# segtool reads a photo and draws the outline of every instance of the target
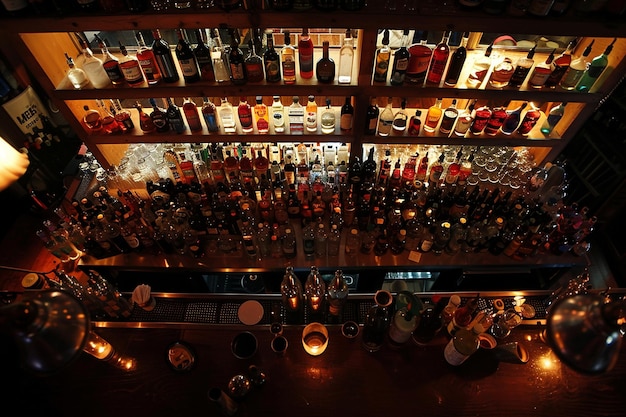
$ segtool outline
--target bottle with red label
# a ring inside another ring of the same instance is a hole
[[[432,85],[439,85],[442,79],[450,53],[450,49],[448,45],[448,41],[450,34],[448,31],[444,31],[444,33],[441,42],[437,45],[433,51],[428,72],[426,79],[426,83]]]
[[[182,109],[183,109],[183,113],[189,126],[191,132],[198,131],[202,130],[201,118],[197,107],[195,103],[189,97],[185,97],[183,102]]]
[[[516,131],[524,136],[528,136],[533,128],[537,123],[541,116],[541,111],[531,102],[528,107],[529,107],[522,120],[522,121]]]
[[[246,97],[240,97],[240,101],[237,110],[238,117],[244,133],[251,133],[253,130],[253,124],[252,111],[251,107],[247,101]]]
[[[481,135],[487,124],[487,122],[491,116],[492,110],[486,105],[482,105],[475,110],[474,118],[471,125],[469,129],[472,134],[477,135]]]
[[[506,111],[506,104],[497,106],[492,109],[490,118],[488,120],[485,127],[484,132],[485,133],[491,136],[496,135],[506,119],[508,115]]]

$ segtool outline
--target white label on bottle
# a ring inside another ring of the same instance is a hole
[[[444,350],[444,356],[447,362],[452,365],[457,366],[462,364],[469,356],[461,354],[462,353],[458,352],[454,346],[454,339],[451,339],[446,346]]]

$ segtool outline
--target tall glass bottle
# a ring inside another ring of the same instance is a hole
[[[459,113],[456,107],[456,99],[453,99],[451,105],[444,110],[442,116],[441,123],[439,128],[439,132],[444,135],[448,135],[451,133],[454,126],[457,120]]]
[[[167,117],[166,110],[163,108],[159,107],[155,99],[150,97],[149,101],[152,107],[152,112],[150,113],[150,117],[152,120],[152,122],[156,128],[156,131],[160,133],[168,132],[170,128]]]
[[[213,43],[211,51],[211,57],[216,81],[221,83],[226,81],[230,79],[227,62],[227,57],[225,53],[224,47],[223,47],[218,29],[213,29]]]
[[[468,101],[468,104],[466,108],[461,110],[458,115],[457,122],[454,128],[454,135],[461,137],[465,136],[473,120],[474,116],[474,109],[476,100]]]
[[[195,57],[199,70],[201,80],[204,81],[212,82],[216,81],[212,63],[211,49],[209,47],[206,42],[206,33],[205,29],[198,29],[195,30],[196,45],[193,49],[193,53]]]
[[[94,35],[94,39],[98,42],[99,47],[101,48],[102,54],[102,62],[103,67],[112,83],[115,85],[121,85],[125,83],[125,80],[122,72],[119,66],[119,60],[115,56],[110,53],[106,44],[98,35]]]
[[[325,299],[326,293],[326,286],[316,266],[311,266],[304,288],[310,314],[320,314],[324,312]]]
[[[264,80],[263,61],[261,57],[257,54],[256,48],[253,41],[250,39],[248,43],[249,47],[249,53],[246,57],[244,63],[246,69],[247,77],[248,82],[258,83]]]
[[[450,34],[448,31],[444,31],[442,39],[433,51],[426,79],[426,83],[432,85],[439,85],[442,79],[450,53],[448,42]]]
[[[389,97],[387,103],[387,104],[381,113],[378,119],[378,135],[383,136],[388,136],[391,132],[394,118],[394,114],[392,108],[392,97]]]
[[[316,67],[316,77],[318,82],[327,83],[333,83],[335,76],[335,64],[333,59],[329,55],[329,41],[323,41],[323,49],[322,58],[317,62]]]
[[[502,125],[500,129],[503,134],[507,135],[511,135],[517,128],[522,120],[521,116],[522,112],[526,107],[528,103],[525,102],[516,108],[512,110],[507,110],[507,116]]]
[[[552,67],[551,65],[554,58],[554,54],[555,50],[553,50],[546,59],[545,63],[538,63],[533,69],[530,76],[529,75],[528,85],[533,88],[542,88],[545,84],[552,71]]]
[[[308,28],[303,28],[300,36],[298,40],[298,54],[300,77],[304,79],[309,79],[313,77],[314,63],[314,46],[310,36],[309,37]]]
[[[340,317],[344,306],[347,300],[349,292],[349,288],[342,270],[336,270],[334,275],[327,288],[327,301],[329,309],[329,314],[334,317]]]
[[[196,105],[190,97],[186,97],[183,99],[183,103],[182,107],[184,115],[190,130],[193,132],[202,130],[201,118],[198,109]]]
[[[377,104],[377,97],[371,97],[370,104],[367,109],[366,112],[365,135],[373,135],[376,133],[378,118],[380,112],[379,108]]]
[[[242,85],[246,83],[247,79],[247,75],[245,65],[245,58],[242,51],[239,47],[240,41],[240,35],[238,29],[232,29],[230,32],[231,40],[230,47],[230,51],[228,55],[228,60],[230,71],[230,79],[233,84],[238,85]]]
[[[294,272],[293,267],[289,266],[287,267],[280,286],[281,290],[281,297],[283,305],[287,312],[292,313],[299,313],[303,308],[303,290],[302,285]]]
[[[152,46],[152,50],[155,56],[158,67],[164,81],[164,82],[171,83],[177,82],[180,78],[175,64],[173,55],[169,44],[161,36],[160,29],[154,29],[152,32],[154,40]]]
[[[136,37],[138,44],[138,48],[136,54],[136,56],[143,71],[149,85],[156,85],[161,79],[161,74],[154,54],[151,48],[146,45],[144,40],[143,35],[140,31],[136,31]]]
[[[296,80],[296,53],[295,49],[291,44],[291,39],[289,31],[284,31],[284,45],[280,52],[280,57],[281,61],[283,82],[286,84],[295,84]]]
[[[281,101],[280,96],[273,96],[273,102],[271,107],[272,111],[272,124],[274,128],[274,133],[283,133],[285,130],[285,124],[284,107]]]
[[[572,90],[574,89],[586,70],[589,64],[588,60],[588,56],[590,55],[595,39],[585,48],[582,54],[571,62],[570,66],[564,75],[559,84],[560,87],[566,90]]]
[[[307,132],[311,132],[312,133],[317,132],[317,116],[318,108],[314,95],[308,96],[308,101],[306,107],[306,128]]]
[[[375,82],[386,83],[387,77],[391,55],[391,48],[389,47],[390,39],[390,33],[388,29],[383,30],[382,45],[376,52],[374,66],[374,70],[373,81]]]
[[[68,66],[67,78],[75,89],[80,89],[88,87],[90,85],[90,81],[85,71],[80,68],[76,67],[75,63],[72,57],[65,53],[66,62]]]
[[[347,96],[343,105],[340,112],[340,128],[341,132],[346,133],[352,131],[353,122],[354,108],[351,103],[351,97]]]
[[[393,133],[397,135],[403,135],[407,127],[409,117],[406,111],[406,99],[403,99],[401,103],[401,109],[397,111],[394,117],[392,124]]]
[[[517,127],[517,132],[524,136],[528,136],[537,123],[541,116],[541,111],[533,104],[535,103],[530,102],[527,110],[518,128]]]
[[[83,60],[81,66],[86,73],[93,86],[96,88],[103,88],[109,85],[111,82],[103,66],[102,60],[94,56],[86,41],[79,37],[79,41],[81,45],[83,56]]]
[[[551,72],[546,81],[544,85],[550,88],[555,88],[559,83],[561,79],[570,66],[572,58],[571,56],[571,52],[575,45],[575,41],[570,42],[565,51],[555,58],[552,62],[551,68]]]
[[[124,45],[120,41],[120,51],[122,54],[122,58],[120,59],[118,64],[127,83],[132,87],[138,87],[145,83],[145,79],[141,67],[136,57],[129,55]]]
[[[608,57],[613,48],[616,38],[614,38],[612,42],[608,45],[602,54],[593,58],[580,80],[576,86],[576,91],[583,92],[587,92],[591,89],[608,65]]]
[[[201,111],[209,132],[219,132],[219,125],[217,119],[217,109],[214,103],[207,97],[203,97],[203,103]]]
[[[269,117],[267,105],[264,104],[262,96],[255,96],[256,103],[254,107],[254,118],[258,134],[267,134],[269,131]]]
[[[183,29],[177,28],[176,32],[178,40],[175,50],[177,59],[181,69],[185,82],[190,83],[195,82],[200,80],[200,71],[196,57]]]
[[[509,85],[517,88],[521,87],[529,73],[534,63],[533,56],[534,58],[535,50],[536,46],[533,46],[528,53],[526,57],[520,58],[517,62],[512,76],[509,81]]]
[[[167,120],[172,131],[176,132],[178,134],[183,133],[186,129],[181,109],[177,106],[172,98],[168,97],[167,100],[167,105],[166,114]]]
[[[299,103],[299,96],[292,96],[292,103],[288,109],[289,131],[291,135],[302,135],[304,132],[304,116],[305,110],[303,106]]]
[[[403,84],[405,79],[405,74],[406,74],[409,62],[410,54],[408,50],[408,38],[409,30],[404,30],[401,40],[401,44],[399,48],[394,52],[393,56],[392,73],[391,71],[390,81],[391,85],[398,86]]]
[[[370,308],[367,313],[363,329],[362,342],[364,349],[371,353],[380,350],[383,344],[391,322],[393,297],[389,291],[385,290],[378,290],[374,296],[375,305]]]
[[[354,40],[352,37],[352,33],[350,29],[347,29],[342,45],[340,49],[340,53],[338,75],[338,84],[350,84],[352,79],[352,70],[354,55]]]
[[[425,132],[432,133],[436,130],[438,124],[441,119],[443,112],[441,108],[442,102],[442,98],[437,98],[436,101],[428,110],[423,128]]]
[[[224,98],[221,98],[221,103],[220,107],[218,111],[221,122],[225,133],[236,133],[237,130],[236,125],[235,116],[232,105],[225,96]]]
[[[266,81],[269,82],[279,82],[281,79],[281,69],[280,58],[274,47],[273,38],[273,33],[266,33],[267,43],[267,48],[263,55],[264,64]]]
[[[492,42],[486,49],[484,55],[475,58],[472,64],[470,72],[466,81],[466,85],[471,88],[479,88],[482,84],[493,63],[493,58],[491,57],[493,46]]]
[[[546,119],[541,127],[541,132],[545,135],[549,135],[564,115],[565,109],[567,102],[563,102],[558,105],[553,107],[548,113]]]
[[[467,56],[467,51],[466,47],[468,39],[468,37],[463,34],[460,45],[454,52],[451,57],[447,72],[444,78],[444,83],[446,86],[453,87],[458,83],[460,74],[464,66]]]

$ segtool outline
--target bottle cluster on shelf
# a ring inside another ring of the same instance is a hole
[[[97,88],[125,85],[133,87],[142,87],[164,83],[178,83],[182,80],[186,85],[197,82],[242,84],[262,82],[292,84],[309,81],[314,75],[318,83],[350,84],[352,80],[354,53],[354,38],[352,30],[347,29],[339,46],[339,57],[337,65],[330,55],[330,41],[333,37],[321,37],[321,57],[314,59],[314,44],[307,27],[298,32],[296,42],[289,30],[262,30],[258,28],[241,30],[236,28],[224,29],[194,29],[195,42],[190,42],[186,29],[175,29],[177,41],[173,49],[158,28],[151,31],[152,41],[147,44],[141,31],[135,31],[137,45],[132,47],[133,55],[127,50],[132,48],[119,41],[120,53],[115,55],[109,51],[109,46],[96,34],[94,39],[101,51],[101,57],[95,56],[86,39],[77,34],[82,50],[80,60],[66,54],[66,60],[69,67],[67,77],[74,89]],[[281,35],[282,46],[275,49],[274,38],[277,33]],[[242,45],[242,31],[247,41]]]
[[[326,97],[325,104],[318,105],[319,98],[311,95],[301,103],[299,96],[292,96],[290,104],[284,105],[282,96],[265,97],[256,95],[254,103],[249,103],[247,96],[238,97],[238,102],[231,102],[228,97],[222,97],[218,106],[209,97],[203,97],[200,108],[192,97],[183,98],[180,107],[175,98],[157,99],[151,98],[145,101],[135,101],[134,106],[136,110],[123,109],[119,100],[96,100],[96,107],[92,108],[85,104],[82,121],[89,134],[158,133],[182,134],[186,132],[194,133],[241,134],[274,134],[305,135],[323,134],[327,135],[352,133],[354,109],[351,96],[343,98]],[[148,102],[151,108],[143,108]],[[342,105],[333,105],[343,101]]]
[[[531,168],[523,151],[504,148],[417,148],[402,159],[402,150],[397,150],[395,164],[389,148],[375,158],[376,149],[372,146],[363,161],[354,156],[349,164],[347,145],[308,145],[303,144],[250,148],[246,144],[214,145],[209,148],[195,147],[195,154],[211,152],[209,165],[191,155],[191,148],[180,144],[176,148],[144,149],[145,155],[156,156],[161,152],[168,165],[164,177],[147,180],[143,199],[135,192],[118,189],[117,196],[112,195],[104,184],[92,195],[75,202],[72,212],[57,211],[60,221],[47,223],[50,251],[54,254],[61,242],[99,258],[132,251],[172,253],[197,257],[214,254],[247,256],[254,261],[266,258],[339,257],[342,245],[346,253],[379,256],[391,253],[397,256],[412,251],[446,254],[488,252],[522,259],[541,253],[583,253],[589,246],[586,239],[595,221],[584,208],[564,205],[561,198],[566,186],[563,167],[557,165]]]
[[[547,42],[540,37],[535,40],[525,40],[517,44],[514,39],[501,36],[486,36],[492,42],[483,49],[479,44],[485,34],[476,32],[465,33],[444,31],[441,41],[432,47],[428,44],[429,32],[421,31],[384,29],[378,38],[378,46],[374,60],[373,83],[387,83],[397,86],[405,84],[416,86],[519,90],[558,89],[562,91],[588,92],[608,66],[608,57],[616,40],[602,46],[595,58],[590,58],[595,38],[586,44],[584,49],[576,43],[583,41],[574,38],[558,55],[559,44],[553,41]],[[391,32],[401,39],[395,51],[389,46]],[[534,57],[542,50],[543,58],[538,60]],[[578,45],[579,55],[573,56],[574,50]],[[455,39],[453,47],[451,38]],[[410,43],[411,31],[413,35]],[[506,39],[514,44],[509,44]]]
[[[366,111],[365,134],[383,136],[407,136],[470,137],[507,137],[511,136],[539,138],[548,137],[564,115],[567,103],[553,103],[551,107],[546,109],[546,115],[534,102],[506,100],[497,104],[490,101],[446,99],[443,107],[444,99],[437,98],[432,106],[425,109],[419,108],[414,111],[407,109],[407,100],[402,98],[399,109],[393,110],[394,99],[389,97],[382,111],[378,106],[378,98],[374,97]],[[460,102],[464,102],[465,106],[460,108],[456,105]]]

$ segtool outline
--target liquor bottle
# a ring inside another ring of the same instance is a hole
[[[454,128],[454,136],[464,137],[471,125],[474,118],[474,110],[475,104],[477,100],[469,101],[466,108],[461,110],[458,115],[457,122]]]
[[[111,82],[105,70],[104,71],[102,60],[94,56],[86,41],[79,37],[79,41],[82,49],[83,59],[81,66],[87,75],[92,84],[96,88],[106,88]]]
[[[488,105],[484,105],[480,106],[475,110],[474,118],[470,126],[469,130],[472,134],[476,135],[480,135],[484,130],[490,117],[492,112]]]
[[[541,116],[541,111],[531,102],[528,109],[525,114],[518,128],[517,127],[517,132],[524,136],[528,136],[533,128],[537,123]]]
[[[135,35],[138,43],[138,48],[136,52],[136,57],[141,67],[147,81],[149,85],[156,85],[161,79],[161,74],[154,54],[151,48],[146,45],[143,36],[143,34],[138,30]]]
[[[441,119],[443,112],[441,108],[442,102],[442,98],[437,98],[436,101],[428,110],[423,128],[424,132],[433,133],[436,129],[438,124]]]
[[[442,79],[450,53],[448,42],[450,34],[451,33],[445,30],[442,39],[438,45],[434,48],[426,79],[426,83],[432,85],[439,85]]]
[[[521,115],[523,110],[525,109],[528,103],[524,102],[519,106],[512,110],[506,110],[507,115],[500,129],[503,134],[507,135],[511,135],[518,127],[522,119]]]
[[[465,329],[460,329],[448,343],[444,349],[444,356],[447,362],[453,366],[457,366],[463,363],[473,354],[479,350],[480,346],[480,341],[477,335],[482,331],[483,327],[480,324],[476,324],[471,330]]]
[[[289,106],[288,111],[289,131],[291,135],[302,135],[304,132],[304,116],[305,110],[303,106],[299,103],[299,96],[292,96],[292,104]]]
[[[413,332],[412,338],[417,344],[422,346],[427,344],[432,341],[443,327],[443,320],[441,316],[443,310],[446,305],[444,299],[437,296],[432,297],[432,302],[425,302],[424,308],[420,314],[420,319],[417,327]]]
[[[493,47],[493,41],[486,49],[484,55],[477,57],[472,64],[472,66],[466,82],[467,87],[472,88],[480,88],[484,80],[492,65],[494,60],[491,56]]]
[[[130,132],[135,128],[130,112],[122,108],[121,103],[119,99],[114,99],[116,100],[111,100],[111,104],[115,107],[115,114],[114,116],[116,121],[123,127],[122,129],[126,132]]]
[[[405,81],[412,84],[423,85],[425,81],[432,55],[432,49],[427,44],[428,31],[415,31],[413,39],[414,44],[409,47],[409,54],[410,54],[408,67],[405,76]]]
[[[166,115],[169,126],[172,130],[178,134],[183,133],[186,129],[182,113],[179,107],[175,103],[173,99],[168,97],[167,100],[167,104]]]
[[[322,133],[327,134],[331,134],[335,133],[336,121],[336,116],[334,111],[331,106],[331,101],[328,97],[326,100],[326,107],[322,112],[320,117],[321,127]]]
[[[376,352],[382,347],[389,328],[392,317],[391,311],[393,300],[392,294],[386,290],[378,290],[374,296],[375,305],[371,307],[367,313],[363,329],[362,342],[364,349],[370,352]]]
[[[224,47],[223,47],[218,29],[213,29],[213,45],[211,49],[211,57],[216,81],[220,83],[226,81],[230,79],[227,62],[227,56]]]
[[[296,313],[301,311],[303,307],[303,290],[302,285],[294,272],[293,267],[287,266],[286,270],[280,285],[281,291],[281,297],[283,305],[287,312]],[[288,234],[292,234],[290,228],[284,231]],[[289,230],[289,233],[286,232]]]
[[[420,135],[421,125],[421,114],[422,114],[421,110],[417,109],[414,115],[410,118],[407,131],[409,135],[416,136]]]
[[[459,46],[454,52],[451,57],[447,72],[444,78],[444,83],[446,86],[453,87],[458,83],[460,74],[464,66],[467,56],[467,51],[466,47],[468,39],[464,32],[462,37],[461,42]]]
[[[273,102],[271,107],[272,109],[272,124],[274,128],[274,133],[283,133],[285,130],[285,124],[284,107],[280,100],[280,96],[273,96]]]
[[[593,58],[576,86],[576,91],[583,92],[587,92],[591,89],[608,65],[608,57],[613,48],[616,38],[614,38],[612,42],[608,45],[602,54]]]
[[[182,110],[190,130],[190,131],[194,132],[202,130],[201,118],[197,107],[195,103],[190,97],[184,97],[183,100]]]
[[[500,89],[505,87],[509,85],[509,82],[514,72],[514,67],[511,58],[505,56],[504,58],[500,60],[494,65],[493,70],[488,81],[490,86]]]
[[[548,113],[546,119],[541,127],[541,131],[545,136],[549,135],[564,115],[565,108],[568,102],[563,102],[558,105],[553,107]]]
[[[311,266],[304,288],[308,307],[311,314],[319,314],[324,312],[324,305],[326,293],[326,286],[316,266]]]
[[[267,134],[269,131],[269,118],[267,105],[264,104],[262,100],[262,96],[256,96],[256,103],[254,107],[254,120],[257,130],[258,134]]]
[[[392,97],[388,97],[387,104],[383,110],[380,114],[378,121],[378,135],[383,136],[388,136],[391,132],[393,124],[394,114],[392,108]]]
[[[407,127],[407,123],[409,118],[408,114],[406,111],[406,99],[402,99],[401,105],[401,109],[397,111],[393,118],[392,125],[393,133],[396,135],[403,135]]]
[[[176,33],[178,40],[175,50],[176,56],[182,72],[183,77],[186,83],[192,83],[200,80],[200,71],[196,57],[183,29],[177,28]]]
[[[351,103],[351,97],[349,96],[345,98],[344,104],[341,108],[340,113],[340,129],[342,133],[346,133],[351,131],[352,129],[353,122],[354,108]]]
[[[67,73],[67,77],[70,82],[75,89],[82,89],[90,86],[90,81],[85,71],[75,66],[74,59],[65,53],[66,62],[69,68]]]
[[[209,132],[219,132],[219,126],[217,120],[217,110],[215,104],[207,97],[203,97],[203,106],[202,104],[201,112],[207,126]]]
[[[562,78],[569,67],[572,59],[571,52],[575,45],[577,41],[571,41],[568,45],[564,52],[559,55],[552,61],[551,70],[551,74],[547,79],[544,85],[550,88],[555,88],[559,83]]]
[[[429,171],[428,180],[432,186],[436,186],[439,182],[443,174],[444,168],[443,163],[445,156],[443,152],[442,152],[437,160],[429,167]]]
[[[447,136],[451,133],[454,126],[458,117],[459,113],[456,107],[456,99],[453,99],[449,107],[446,108],[443,112],[441,123],[439,129],[440,133]]]
[[[319,82],[326,83],[333,83],[335,76],[335,64],[333,60],[329,56],[329,41],[323,41],[323,51],[322,58],[317,62],[316,67],[316,77]]]
[[[211,51],[206,42],[206,33],[205,29],[195,29],[196,45],[193,49],[193,53],[198,66],[201,81],[215,82],[216,81],[212,63],[212,56]]]
[[[576,58],[571,62],[570,66],[559,83],[560,87],[566,90],[573,90],[583,75],[589,64],[588,61],[588,56],[590,55],[595,39],[593,39],[580,56]]]
[[[336,270],[334,275],[327,287],[327,302],[329,309],[329,314],[332,316],[337,317],[341,316],[342,311],[349,295],[349,287],[342,270]]]
[[[325,257],[327,254],[327,245],[328,235],[325,229],[325,226],[323,222],[319,222],[315,231],[315,255],[318,257]],[[321,216],[313,216],[317,218],[317,222],[323,215],[323,209]],[[322,201],[320,195],[318,200]]]
[[[521,87],[529,73],[534,63],[534,58],[535,50],[536,46],[533,46],[528,53],[526,57],[517,60],[514,72],[509,81],[509,85],[517,88]]]
[[[132,87],[138,87],[144,84],[145,80],[140,64],[136,57],[129,55],[124,45],[120,41],[120,51],[122,54],[122,58],[120,59],[118,64],[123,74],[124,78],[128,84]]]
[[[491,109],[491,113],[485,125],[484,131],[487,135],[494,136],[498,133],[499,130],[507,116],[506,110],[507,104],[501,104],[503,105],[496,106]]]
[[[237,129],[236,125],[235,116],[232,105],[225,96],[224,98],[221,98],[221,102],[220,107],[218,111],[221,122],[225,133],[236,133]]]
[[[152,50],[155,56],[158,67],[164,81],[165,82],[170,83],[177,82],[180,78],[177,70],[172,52],[168,43],[161,36],[159,28],[152,31],[154,40],[152,46]]]
[[[245,57],[244,65],[246,69],[247,79],[248,82],[260,82],[264,80],[263,60],[257,53],[256,48],[251,38],[248,42],[248,46],[249,54]]]
[[[350,84],[352,79],[352,71],[354,56],[354,40],[352,37],[351,29],[347,29],[345,35],[342,45],[340,49],[340,53],[338,75],[338,84]]]
[[[266,33],[267,43],[267,48],[263,55],[264,64],[266,81],[269,82],[279,82],[281,79],[281,68],[280,57],[274,48],[273,37],[273,33]]]
[[[135,107],[138,111],[139,115],[140,129],[145,133],[150,133],[155,131],[156,127],[152,121],[151,117],[143,111],[142,105],[138,101],[135,103]]]
[[[391,56],[391,48],[389,47],[390,37],[390,33],[388,29],[385,29],[383,32],[382,42],[381,40],[382,45],[376,52],[375,56],[374,69],[373,81],[385,83],[387,79],[388,70]]]
[[[318,108],[314,95],[308,96],[308,101],[306,107],[306,118],[305,123],[307,132],[313,133],[317,132],[317,114]]]
[[[230,72],[230,79],[233,84],[238,85],[244,85],[247,81],[247,75],[245,65],[245,59],[242,51],[239,47],[240,41],[239,29],[230,29],[230,35],[231,39],[230,46],[230,50],[228,56],[228,61]]]
[[[124,77],[122,72],[118,64],[119,60],[109,52],[108,48],[103,40],[96,34],[93,38],[97,41],[102,53],[102,63],[103,67],[109,78],[114,85],[120,85],[125,83]]]
[[[365,132],[366,135],[375,135],[378,121],[378,118],[380,111],[378,107],[376,97],[372,97],[366,111],[366,115]]]
[[[150,98],[149,101],[153,109],[150,115],[152,122],[156,129],[156,132],[163,133],[169,131],[170,127],[168,123],[167,115],[166,114],[166,110],[158,106],[156,101],[154,98]]]
[[[549,55],[544,63],[540,63],[536,65],[533,69],[531,74],[529,78],[528,85],[533,88],[542,88],[545,84],[552,71],[552,67],[551,65],[554,58],[555,48]]]
[[[303,28],[300,36],[298,40],[298,54],[300,77],[304,79],[309,79],[313,77],[313,64],[314,46],[308,32],[308,28]]]
[[[253,132],[253,119],[251,106],[248,102],[246,97],[241,97],[237,109],[237,113],[242,129],[243,133],[249,133]]]
[[[280,57],[282,69],[282,74],[284,84],[295,84],[296,80],[296,53],[295,49],[291,44],[291,40],[289,31],[284,31],[284,45],[280,52]]]
[[[396,86],[403,85],[409,62],[410,54],[408,48],[408,38],[409,30],[404,29],[402,37],[400,47],[394,52],[393,59],[392,70],[390,78],[390,84]]]

